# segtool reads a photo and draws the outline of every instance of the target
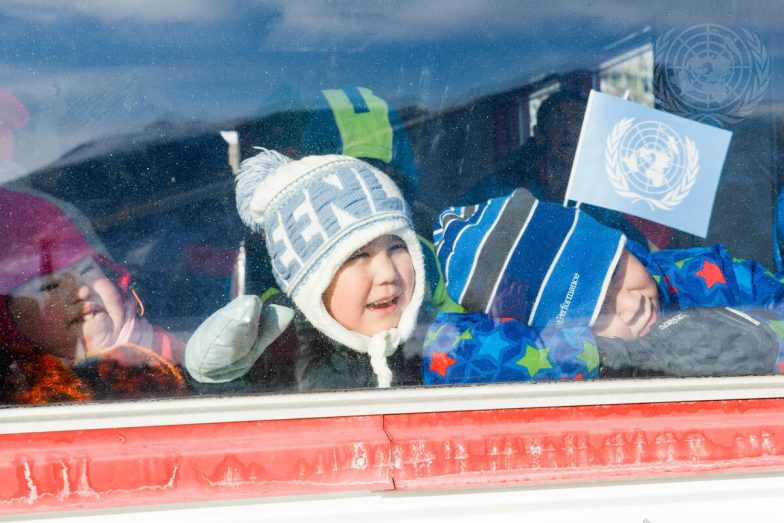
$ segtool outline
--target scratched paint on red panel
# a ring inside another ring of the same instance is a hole
[[[385,416],[385,428],[392,441],[392,465],[396,489],[449,488],[514,484],[631,478],[755,470],[784,470],[784,420],[781,416],[781,400],[740,401],[552,408],[397,415]]]
[[[0,504],[0,514],[45,510],[59,510],[274,495],[298,494],[339,490],[382,490],[393,488],[390,473],[388,440],[383,432],[381,417],[363,417],[230,423],[10,435],[0,436]]]

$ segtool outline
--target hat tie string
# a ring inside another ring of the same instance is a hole
[[[377,377],[379,388],[387,388],[391,386],[393,374],[387,363],[387,357],[393,354],[401,343],[401,337],[397,327],[375,334],[371,339],[368,345],[367,352],[369,354],[371,366]]]

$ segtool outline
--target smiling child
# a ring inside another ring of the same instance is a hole
[[[50,353],[70,364],[83,357],[114,345],[120,334],[126,312],[125,303],[120,294],[120,290],[106,277],[93,256],[87,256],[64,269],[32,278],[11,291],[8,300],[8,309],[18,330],[28,339]]]
[[[294,161],[274,151],[265,150],[243,162],[237,177],[237,205],[241,218],[254,231],[264,233],[274,275],[280,289],[293,301],[298,348],[297,385],[300,390],[322,390],[364,387],[384,387],[421,382],[417,362],[409,363],[400,348],[414,331],[424,292],[424,264],[422,251],[412,225],[410,211],[398,187],[385,173],[356,158],[337,155],[311,156]],[[287,322],[280,320],[280,309],[274,316],[265,315],[258,297],[241,296],[206,320],[190,339],[186,352],[186,369],[198,383],[220,383],[240,378]],[[247,327],[247,335],[217,342],[226,331],[226,318],[233,318]]]

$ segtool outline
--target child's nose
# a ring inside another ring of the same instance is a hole
[[[81,301],[85,301],[90,297],[91,291],[88,285],[80,282],[78,285],[77,294],[76,292],[77,298]]]
[[[397,283],[399,276],[398,271],[393,259],[386,253],[382,253],[377,256],[376,265],[376,279],[379,284],[384,284]]]
[[[82,301],[87,300],[90,296],[91,291],[89,286],[77,275],[70,273],[68,273],[63,276],[63,285],[66,285],[69,293],[73,297],[75,301]]]

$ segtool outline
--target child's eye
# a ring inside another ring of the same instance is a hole
[[[402,250],[408,251],[408,247],[406,243],[405,242],[401,242],[399,243],[395,243],[391,245],[389,250],[391,251],[395,251]]]
[[[348,258],[347,259],[345,263],[346,263],[360,259],[368,256],[368,253],[362,250],[360,250],[355,252]]]
[[[43,284],[39,289],[39,292],[52,292],[56,290],[59,286],[59,282],[54,281]]]
[[[89,264],[81,269],[80,271],[80,275],[85,275],[91,272],[95,269],[95,266],[93,264]]]

